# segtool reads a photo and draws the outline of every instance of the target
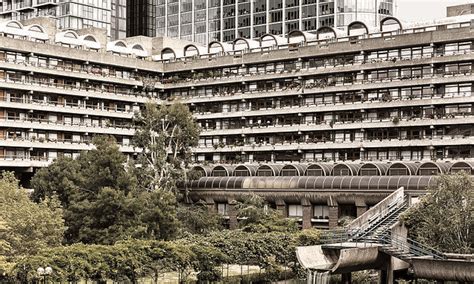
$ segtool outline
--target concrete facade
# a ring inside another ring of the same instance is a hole
[[[341,217],[361,215],[366,209],[383,199],[390,191],[368,192],[365,188],[350,194],[318,188],[324,192],[286,196],[281,189],[290,189],[296,178],[322,176],[350,176],[351,182],[362,176],[429,176],[462,170],[472,172],[474,155],[473,68],[474,59],[473,26],[470,18],[455,19],[450,22],[416,27],[403,26],[397,19],[385,19],[380,22],[377,33],[364,28],[357,22],[342,32],[329,29],[311,33],[297,31],[284,38],[267,36],[257,43],[244,40],[230,44],[216,42],[205,46],[175,39],[135,37],[119,41],[106,42],[104,32],[93,28],[67,32],[58,30],[45,18],[23,22],[9,21],[0,24],[0,163],[3,168],[31,173],[61,156],[75,157],[83,150],[91,149],[90,142],[93,136],[106,134],[115,136],[122,150],[132,159],[135,152],[130,142],[133,136],[132,116],[145,102],[152,100],[161,103],[181,102],[189,106],[202,130],[198,145],[194,150],[194,162],[210,171],[202,170],[207,177],[230,176],[260,176],[285,177],[283,184],[270,193],[263,193],[283,215],[300,219],[306,228],[310,222],[322,227],[336,226]],[[238,197],[234,191],[219,195],[214,192],[205,192],[195,198],[211,197],[216,206]]]

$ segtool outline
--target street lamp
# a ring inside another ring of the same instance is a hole
[[[47,268],[40,267],[37,269],[37,273],[39,277],[43,277],[43,284],[46,284],[47,282],[47,277],[52,274],[52,268],[48,266],[49,267],[45,267]]]

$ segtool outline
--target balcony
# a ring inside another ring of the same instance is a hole
[[[410,58],[393,58],[384,60],[380,59],[354,60],[350,62],[344,62],[333,64],[327,64],[317,67],[307,67],[295,69],[281,69],[267,70],[264,72],[252,72],[248,71],[236,74],[220,74],[216,72],[200,73],[195,73],[194,75],[188,74],[187,77],[174,76],[163,80],[164,88],[171,88],[196,87],[214,84],[223,84],[244,82],[249,80],[249,76],[253,80],[266,80],[275,79],[324,74],[333,74],[354,71],[370,70],[407,67],[407,66],[446,63],[468,60],[474,60],[474,51],[467,51],[460,53],[454,53],[447,56],[433,54],[424,57]]]
[[[454,104],[459,103],[466,103],[473,102],[474,97],[474,93],[449,93],[447,94],[437,94],[430,98],[420,98],[410,99],[406,98],[399,100],[384,101],[382,100],[373,100],[361,102],[341,103],[343,102],[312,105],[307,105],[282,108],[272,108],[256,110],[250,110],[231,112],[207,113],[198,113],[194,115],[198,120],[211,119],[234,118],[257,116],[270,116],[290,114],[297,114],[320,113],[338,111],[336,112],[350,111],[371,110],[381,108],[396,108],[413,106],[434,105]]]
[[[8,109],[12,108],[17,109],[41,111],[55,113],[77,114],[106,117],[128,119],[132,119],[134,114],[131,108],[128,110],[120,108],[99,107],[96,105],[81,104],[81,105],[71,103],[54,101],[44,102],[45,101],[35,100],[12,99],[9,101],[0,99],[0,107]]]
[[[53,65],[30,62],[19,60],[10,60],[6,58],[0,60],[0,69],[9,70],[17,70],[25,72],[31,72],[35,73],[46,74],[63,77],[65,74],[70,73],[70,77],[86,80],[92,80],[120,84],[136,86],[138,87],[143,86],[143,82],[137,79],[139,77],[131,77],[128,79],[114,76],[91,67],[83,66],[78,69],[65,66]]]
[[[377,140],[345,141],[341,140],[331,141],[320,141],[311,143],[305,142],[291,142],[259,144],[246,145],[242,146],[226,145],[223,147],[218,147],[198,146],[192,151],[196,154],[202,153],[237,152],[245,153],[249,152],[276,151],[300,151],[323,150],[365,149],[413,147],[426,147],[472,145],[474,142],[474,136],[470,136],[466,137],[462,136],[450,136],[442,138],[422,139],[393,139]]]
[[[263,126],[245,127],[233,129],[215,129],[211,130],[205,129],[201,132],[201,136],[212,136],[245,135],[269,134],[306,132],[323,131],[350,130],[389,128],[411,127],[449,125],[470,124],[474,124],[474,115],[460,114],[459,115],[454,114],[435,118],[404,118],[394,117],[386,119],[365,119],[357,121],[337,121],[331,126],[331,121],[323,121],[320,123],[312,123],[289,125],[273,125]],[[397,123],[393,123],[395,118],[399,120]]]
[[[150,99],[138,92],[131,90],[124,91],[101,89],[103,88],[83,87],[78,87],[74,85],[55,83],[48,81],[33,80],[29,81],[13,78],[6,79],[4,78],[0,78],[0,88],[16,89],[21,90],[28,91],[32,90],[45,93],[51,93],[89,98],[88,97],[101,99],[123,101],[135,103],[144,103]]]
[[[3,117],[0,117],[0,127],[15,129],[37,129],[43,131],[52,131],[71,132],[95,134],[116,135],[133,136],[135,132],[131,125],[121,125],[101,126],[100,124],[86,123],[67,123],[63,121],[52,121],[44,119],[19,119]]]
[[[73,151],[84,151],[93,149],[93,145],[89,142],[85,141],[78,141],[62,139],[55,139],[37,138],[31,137],[33,138],[14,138],[0,139],[0,147],[21,148],[25,148],[32,149],[36,148],[41,149],[51,149]],[[135,153],[133,146],[127,145],[120,145],[120,152],[131,153]]]

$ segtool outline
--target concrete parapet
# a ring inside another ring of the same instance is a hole
[[[440,260],[417,258],[413,258],[411,261],[412,266],[415,277],[420,278],[438,280],[456,281],[465,282],[474,282],[474,261],[450,260]]]

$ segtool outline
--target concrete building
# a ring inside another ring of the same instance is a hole
[[[203,199],[225,214],[231,200],[246,192],[268,192],[268,198],[288,216],[299,217],[306,211],[336,223],[339,216],[357,215],[384,198],[390,191],[402,186],[415,193],[432,183],[431,177],[441,173],[463,170],[473,173],[474,142],[473,83],[474,43],[472,14],[446,19],[427,26],[403,24],[395,18],[383,18],[376,32],[361,22],[350,23],[344,31],[324,26],[314,33],[294,31],[286,37],[267,34],[256,40],[238,38],[232,43],[213,42],[206,46],[166,38],[134,37],[108,43],[105,32],[93,28],[71,31],[56,30],[53,20],[46,18],[21,22],[5,21],[0,26],[0,167],[24,173],[26,178],[39,167],[45,166],[59,156],[75,156],[91,147],[90,142],[94,135],[106,134],[115,136],[123,152],[133,158],[134,150],[130,143],[133,133],[131,122],[133,115],[147,100],[169,103],[178,101],[189,105],[202,129],[199,145],[194,150],[194,160],[204,178],[193,185],[197,188],[191,196],[193,200]],[[327,226],[321,222],[313,224],[311,220],[304,225]]]
[[[363,21],[370,27],[375,27],[385,16],[394,16],[395,0],[275,0],[227,0],[223,1],[215,0],[157,0],[156,29],[156,36],[163,36],[179,38],[203,44],[207,44],[213,41],[231,42],[240,37],[251,39],[258,38],[265,34],[285,35],[294,30],[313,32],[322,27],[345,27],[355,21]]]
[[[5,0],[0,2],[0,18],[7,20],[16,20],[20,21],[37,17],[51,17],[57,20],[57,25],[59,29],[81,29],[91,27],[101,28],[107,30],[107,34],[111,39],[126,38],[126,0],[120,0],[104,1],[100,0],[80,1],[38,0]]]

